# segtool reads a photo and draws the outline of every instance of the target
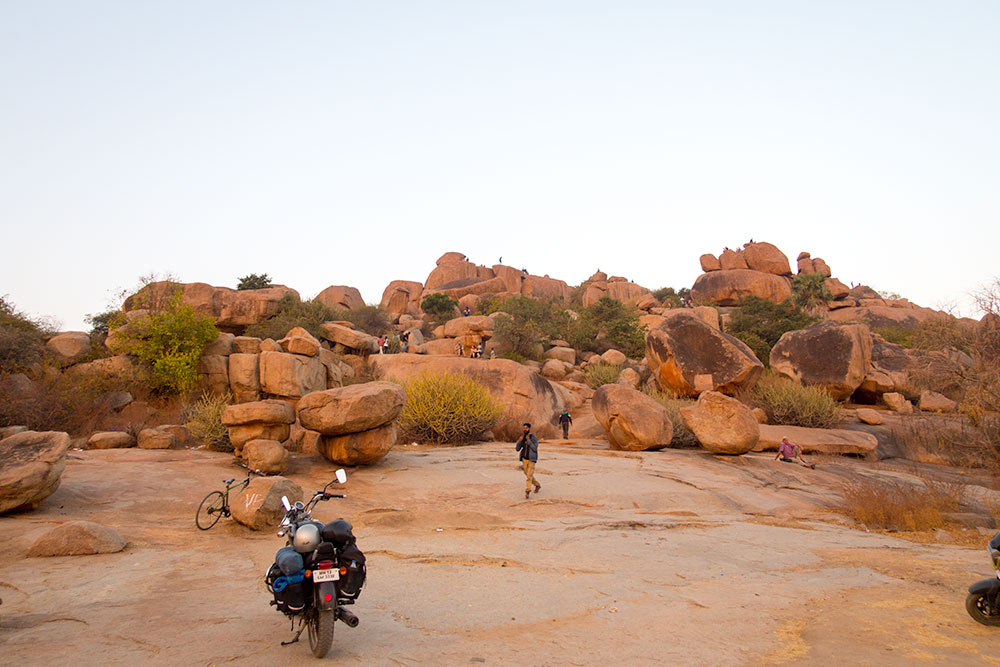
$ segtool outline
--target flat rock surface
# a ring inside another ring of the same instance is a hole
[[[376,466],[349,471],[346,499],[320,504],[317,519],[348,518],[368,559],[369,582],[353,610],[362,619],[358,629],[338,624],[329,660],[350,664],[405,665],[512,665],[995,664],[999,634],[970,620],[963,607],[967,585],[991,573],[982,545],[922,544],[848,528],[833,511],[843,480],[858,475],[906,475],[910,468],[817,456],[817,470],[773,462],[768,453],[721,458],[699,450],[612,452],[604,440],[568,440],[564,445],[543,439],[536,474],[543,488],[527,501],[512,444],[494,443],[462,447],[398,446]],[[262,576],[282,543],[270,530],[254,533],[225,518],[207,533],[193,526],[198,501],[225,478],[241,475],[229,455],[198,450],[129,450],[71,452],[60,488],[33,512],[0,518],[0,656],[16,665],[314,665],[306,642],[280,647],[291,636],[286,619],[270,607]],[[117,554],[27,560],[28,547],[55,524],[73,520],[97,521],[129,536],[130,548]],[[334,466],[313,455],[292,455],[287,475],[310,494],[332,478]]]

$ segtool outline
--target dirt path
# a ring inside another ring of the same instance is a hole
[[[767,454],[721,459],[700,451],[609,452],[603,442],[571,441],[567,444],[543,444],[537,475],[544,488],[526,502],[521,474],[508,444],[490,444],[464,448],[397,447],[379,466],[349,471],[348,499],[321,505],[318,518],[346,517],[355,524],[360,545],[369,556],[369,583],[355,608],[362,624],[354,630],[338,623],[331,661],[390,665],[827,664],[1000,664],[1000,630],[977,626],[963,611],[965,587],[990,573],[983,549],[917,544],[835,525],[825,507],[835,504],[837,484],[859,463],[829,461],[815,471],[772,462]],[[252,533],[226,520],[207,533],[194,529],[193,514],[201,496],[237,471],[228,455],[191,451],[110,450],[72,453],[60,489],[33,513],[0,518],[0,663],[24,665],[256,665],[313,663],[306,644],[279,646],[290,634],[285,619],[270,607],[261,577],[281,542],[272,532]],[[82,518],[112,526],[131,542],[121,554],[43,559],[24,558],[31,541],[53,523]],[[312,457],[295,456],[288,476],[310,491],[331,478],[333,466]]]

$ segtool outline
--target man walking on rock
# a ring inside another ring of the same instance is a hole
[[[522,436],[518,440],[516,444],[516,451],[518,451],[522,466],[526,478],[525,499],[529,498],[533,486],[536,493],[542,487],[534,478],[534,472],[538,456],[538,439],[531,431],[531,423],[524,423]]]
[[[563,436],[563,440],[568,439],[569,426],[572,422],[572,418],[567,410],[563,410],[559,417],[559,422],[562,428]]]

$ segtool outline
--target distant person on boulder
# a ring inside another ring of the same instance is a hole
[[[568,411],[564,410],[559,416],[559,424],[561,425],[563,433],[563,440],[568,439],[568,435],[569,427],[572,422],[572,418]]]
[[[798,463],[803,466],[814,469],[816,465],[806,462],[801,454],[801,447],[789,441],[788,436],[782,438],[777,455],[775,459],[784,462]]]
[[[538,456],[538,439],[531,431],[531,423],[524,423],[522,436],[516,441],[516,449],[519,453],[519,456],[526,479],[525,498],[529,498],[532,491],[532,485],[536,493],[540,490],[541,486],[534,478],[534,472]]]
[[[385,342],[386,340],[384,336],[380,336],[377,340],[378,347],[379,351],[379,354],[384,354],[386,346]]]
[[[458,342],[456,345],[456,353],[459,357],[464,356],[464,347],[462,343]]]
[[[468,306],[467,306],[463,308],[462,313],[463,316],[470,316],[472,311],[471,310]]]
[[[402,346],[402,352],[407,354],[408,350],[409,332],[405,331],[401,334],[400,339]]]

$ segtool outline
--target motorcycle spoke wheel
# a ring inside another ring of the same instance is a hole
[[[307,627],[309,643],[313,654],[316,658],[322,658],[326,656],[332,646],[334,633],[335,615],[333,611],[319,610],[314,609],[307,621]]]

